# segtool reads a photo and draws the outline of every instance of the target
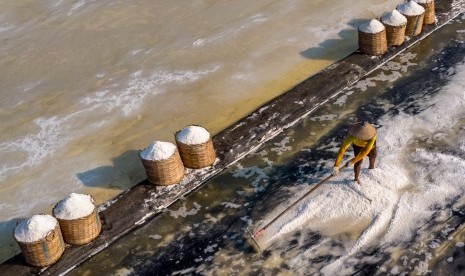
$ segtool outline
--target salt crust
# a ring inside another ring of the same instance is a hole
[[[167,142],[155,141],[140,153],[141,157],[146,160],[159,161],[165,160],[169,158],[175,153],[176,147],[174,144]]]
[[[210,139],[210,135],[208,131],[204,128],[199,126],[188,126],[181,130],[176,136],[176,140],[184,144],[190,145],[194,145],[201,144],[206,142]]]
[[[399,11],[395,10],[392,11],[388,13],[386,13],[381,16],[381,22],[387,25],[394,26],[400,26],[407,23],[407,21],[406,17],[402,15]]]
[[[415,1],[416,3],[425,4],[430,3],[434,1],[432,0],[412,0]]]
[[[14,234],[15,238],[20,242],[35,242],[40,240],[46,237],[48,233],[53,230],[56,226],[58,222],[53,216],[49,215],[35,215],[30,218],[24,220],[19,223],[15,229]]]
[[[59,202],[54,209],[54,216],[60,219],[71,220],[81,218],[89,215],[94,211],[95,206],[90,195],[71,193],[68,197]]]
[[[360,25],[359,28],[360,31],[364,33],[371,33],[373,34],[378,33],[384,30],[385,28],[383,24],[377,20],[375,19],[373,19],[369,21]]]
[[[411,16],[416,16],[421,14],[425,12],[425,9],[421,6],[413,1],[409,1],[398,5],[397,8],[398,11],[404,15]]]

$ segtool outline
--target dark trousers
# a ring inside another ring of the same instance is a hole
[[[377,157],[376,142],[375,143],[370,151],[367,156],[369,157],[369,163],[370,161],[369,169],[374,169],[376,157]],[[358,180],[360,174],[361,168],[363,161],[363,159],[354,164],[354,168],[355,180]],[[355,157],[356,156],[362,151],[363,151],[364,147],[360,147],[353,144],[353,149]]]

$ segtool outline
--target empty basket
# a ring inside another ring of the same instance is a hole
[[[31,265],[37,267],[46,267],[51,265],[58,261],[62,255],[65,249],[65,246],[59,224],[57,223],[56,227],[51,231],[44,238],[34,242],[25,242],[19,241],[15,238],[18,244],[21,249],[23,255],[26,262]]]
[[[146,172],[147,176],[149,182],[155,185],[164,186],[175,184],[180,182],[184,176],[184,166],[182,162],[181,158],[177,149],[176,149],[172,156],[167,159],[163,160],[148,160],[141,157],[139,152],[139,157],[140,157]]]
[[[68,244],[77,245],[81,245],[86,244],[97,238],[101,231],[101,222],[99,218],[97,209],[95,206],[92,213],[84,217],[75,219],[63,219],[57,218],[61,228],[64,239]]]

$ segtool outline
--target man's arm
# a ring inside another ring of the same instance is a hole
[[[350,133],[343,142],[338,152],[335,162],[334,167],[339,167],[340,164],[342,160],[342,158],[344,154],[352,142],[354,141],[355,137],[353,137]]]

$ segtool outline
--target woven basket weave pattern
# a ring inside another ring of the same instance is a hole
[[[387,51],[386,30],[373,34],[371,33],[367,33],[361,32],[360,30],[358,31],[359,37],[359,47],[361,51],[369,55],[373,55],[374,56],[383,54]]]
[[[404,15],[407,19],[407,24],[405,32],[405,35],[410,37],[418,35],[421,33],[422,29],[424,14],[413,16]]]
[[[37,267],[44,267],[48,266],[57,262],[65,250],[65,246],[59,224],[57,222],[57,226],[44,238],[38,241],[34,242],[23,242],[16,240],[18,244],[21,249],[23,255],[26,262],[31,265]]]
[[[92,213],[86,216],[81,218],[68,220],[64,219],[57,218],[58,222],[59,221],[63,236],[66,243],[74,245],[81,245],[86,244],[90,242],[96,238],[100,234],[101,228],[101,222],[98,215],[97,209],[95,206]]]
[[[435,6],[434,1],[432,1],[428,3],[418,3],[425,9],[423,25],[435,24]]]
[[[188,145],[183,143],[176,140],[176,143],[180,152],[181,157],[185,167],[196,169],[202,168],[210,166],[214,163],[215,159],[216,158],[212,140],[210,139],[206,142],[201,144],[193,145]]]
[[[386,29],[386,33],[387,45],[390,46],[398,46],[403,44],[405,39],[405,34],[406,24],[403,24],[399,26],[393,26],[386,24],[384,24]]]
[[[157,161],[147,160],[140,157],[146,172],[149,182],[155,185],[161,186],[165,186],[174,184],[179,183],[184,176],[184,166],[182,162],[181,158],[177,149],[176,149],[174,154],[166,160]]]

